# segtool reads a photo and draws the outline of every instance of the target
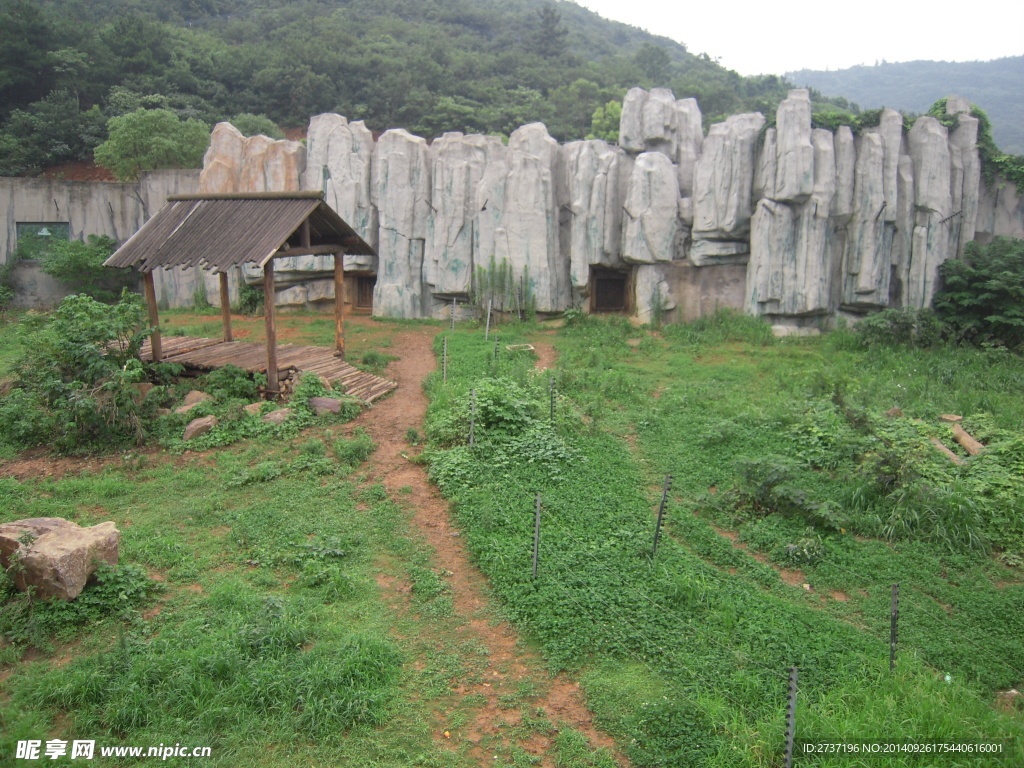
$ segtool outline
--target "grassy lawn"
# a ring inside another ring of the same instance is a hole
[[[448,333],[447,382],[438,369],[423,382],[431,402],[424,431],[431,478],[451,502],[459,532],[501,606],[467,616],[456,611],[450,573],[412,521],[411,495],[376,481],[367,441],[344,423],[321,424],[272,442],[265,438],[198,453],[131,452],[83,473],[0,480],[0,520],[60,515],[85,525],[113,519],[122,533],[121,564],[72,604],[46,605],[6,592],[0,628],[11,643],[0,649],[0,755],[13,754],[18,739],[94,738],[103,746],[174,743],[212,747],[212,765],[513,766],[611,767],[617,760],[537,705],[556,672],[580,681],[591,711],[633,766],[781,766],[789,668],[799,667],[798,740],[1000,742],[1003,756],[797,757],[799,766],[1016,765],[1024,754],[1022,710],[997,706],[998,694],[1024,681],[1024,365],[1014,356],[968,350],[862,350],[851,335],[779,341],[750,319],[719,315],[700,323],[655,331],[618,320],[572,319],[557,333],[545,325],[501,326],[497,343],[472,326]],[[511,619],[524,634],[524,659],[542,653],[546,669],[507,685],[492,709],[480,692],[496,673],[486,647],[466,628]],[[353,321],[349,329],[350,358],[387,354],[402,323]],[[300,314],[279,316],[279,338],[295,343],[331,344],[334,319]],[[941,415],[955,413],[989,448],[958,466],[934,449],[932,437],[962,454]],[[217,316],[172,311],[162,318],[165,333],[217,336]],[[901,584],[896,672],[888,671],[891,584]],[[525,341],[557,347],[557,368],[538,372],[533,354],[505,348]],[[655,511],[670,473],[664,533],[652,557]],[[532,577],[536,495],[542,500],[538,576]],[[236,336],[261,339],[262,319],[238,319]],[[482,715],[500,722],[499,732],[470,737]],[[14,355],[9,326],[0,329],[0,355]],[[551,745],[543,758],[523,747],[540,740]]]
[[[1021,718],[996,709],[996,695],[1024,679],[1024,581],[1019,565],[1024,551],[1021,362],[1012,356],[966,350],[863,351],[849,335],[777,343],[760,323],[724,315],[702,323],[650,332],[619,321],[581,320],[559,333],[558,399],[554,423],[549,420],[548,381],[509,361],[496,363],[481,334],[455,333],[448,343],[457,362],[447,383],[431,382],[432,476],[454,503],[472,551],[511,613],[539,639],[551,663],[583,674],[590,705],[637,765],[775,766],[782,750],[788,670],[800,668],[798,737],[808,739],[1005,740],[1014,758],[953,755],[943,765],[1012,765],[1024,747]],[[955,447],[942,413],[957,413],[990,447],[986,453],[957,468],[930,445],[933,435]],[[902,585],[896,673],[888,673],[890,587]],[[674,476],[667,506],[667,533],[652,559],[653,519],[665,474]],[[543,498],[539,574],[531,578],[535,494]],[[902,757],[872,759],[871,765],[933,764]],[[465,444],[466,423],[475,398],[474,447]],[[849,765],[849,758],[805,758],[804,764]]]

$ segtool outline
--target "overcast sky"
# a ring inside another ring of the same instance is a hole
[[[849,3],[796,0],[696,0],[574,0],[599,14],[683,43],[692,54],[706,53],[742,75],[777,74],[800,69],[837,69],[884,60],[892,62],[919,60],[972,61],[1024,55],[1024,2],[1020,0],[926,0],[857,0]]]

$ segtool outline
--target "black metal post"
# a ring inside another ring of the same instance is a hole
[[[541,513],[541,495],[538,491],[536,495],[535,524],[534,539],[532,577],[536,581],[538,570],[539,551],[540,535]]]
[[[667,500],[667,496],[671,487],[672,475],[666,475],[664,485],[663,492],[657,516],[656,526],[652,550],[652,559],[656,556],[656,552],[660,538],[661,528],[662,528],[664,512]]]
[[[790,674],[788,686],[788,702],[786,715],[785,752],[785,768],[792,768],[792,759],[794,746],[795,730],[796,701],[797,691],[798,667],[790,667]]]
[[[891,588],[890,629],[890,673],[894,672],[895,668],[898,637],[899,594],[899,583],[894,583]]]

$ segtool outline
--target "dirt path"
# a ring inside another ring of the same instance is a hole
[[[366,430],[378,446],[369,463],[371,482],[381,482],[392,495],[401,489],[413,512],[412,522],[434,549],[438,565],[450,572],[455,616],[463,623],[459,630],[487,648],[488,669],[478,682],[460,682],[454,689],[455,695],[483,697],[487,703],[475,708],[475,717],[447,742],[440,723],[434,738],[454,749],[460,747],[457,736],[474,744],[469,751],[483,765],[494,765],[494,753],[477,744],[493,736],[508,744],[514,713],[500,706],[499,696],[523,682],[532,683],[538,692],[530,706],[542,708],[550,722],[567,725],[586,735],[593,747],[606,747],[621,759],[611,738],[594,727],[590,711],[585,707],[578,683],[561,674],[552,678],[545,672],[540,656],[524,648],[515,630],[505,621],[496,621],[489,605],[486,581],[482,573],[472,564],[457,530],[451,524],[448,505],[434,486],[429,483],[425,469],[404,457],[412,450],[406,439],[409,429],[422,430],[428,401],[420,382],[436,367],[431,345],[436,328],[412,328],[395,332],[389,352],[400,358],[389,365],[387,375],[399,382],[399,388],[352,423]],[[553,740],[535,733],[518,747],[540,757],[542,767],[555,765],[549,753]],[[382,586],[389,601],[409,600],[401,586],[384,581]],[[551,346],[547,344],[542,357],[553,361]]]

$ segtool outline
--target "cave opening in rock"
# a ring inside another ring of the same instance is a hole
[[[630,293],[630,273],[626,270],[619,270],[603,268],[592,268],[590,277],[591,283],[591,304],[590,308],[592,312],[627,312],[631,310]]]

